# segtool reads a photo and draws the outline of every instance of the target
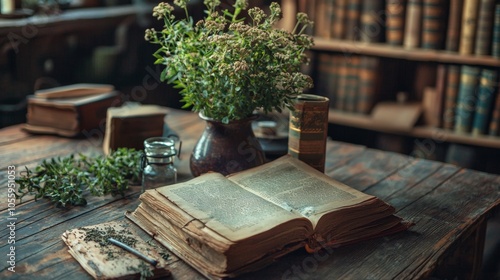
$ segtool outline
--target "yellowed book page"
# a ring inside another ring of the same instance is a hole
[[[181,209],[206,226],[231,241],[235,242],[270,230],[276,226],[281,224],[290,223],[297,219],[304,220],[304,223],[309,222],[295,213],[290,212],[242,188],[222,175],[217,173],[209,173],[184,183],[157,189],[157,191],[175,204]]]
[[[312,220],[314,227],[322,214],[360,203],[368,200],[374,197],[363,193],[331,178],[297,159],[288,156],[284,156],[276,160],[263,166],[252,169],[252,172],[245,171],[240,173],[234,174],[229,177],[229,179],[239,184],[244,188],[278,205],[287,211],[299,214]]]

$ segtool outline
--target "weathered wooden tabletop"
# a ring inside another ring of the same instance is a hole
[[[498,211],[500,200],[500,176],[493,175],[460,168],[455,166],[371,149],[361,146],[329,141],[327,147],[326,173],[334,178],[362,191],[375,195],[396,207],[399,216],[416,223],[409,231],[311,255],[301,249],[278,260],[272,265],[258,272],[241,277],[247,279],[412,279],[432,276],[450,279],[467,279],[477,275],[481,259],[486,221],[493,211]],[[64,209],[56,208],[46,200],[17,202],[13,210],[14,216],[10,216],[7,201],[8,172],[9,166],[14,166],[18,175],[27,166],[32,168],[45,159],[80,152],[101,152],[102,131],[93,131],[94,139],[70,139],[52,136],[33,135],[23,132],[19,125],[0,129],[0,213],[2,223],[0,227],[1,267],[0,279],[87,279],[91,278],[70,255],[60,236],[65,230],[110,221],[124,219],[125,210],[134,210],[138,205],[139,187],[134,185],[126,198],[115,197],[91,198],[87,206]],[[185,178],[190,176],[188,165],[190,151],[203,130],[204,124],[195,113],[171,110],[166,119],[169,126],[180,134],[183,144],[183,152],[178,163],[179,174]],[[203,277],[173,255],[170,266],[173,279],[199,279]],[[15,273],[8,270],[9,266],[10,246],[15,246]],[[7,227],[11,222],[15,222],[15,229]],[[9,244],[8,240],[15,240],[15,244]]]

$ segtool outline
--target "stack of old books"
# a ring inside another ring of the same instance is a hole
[[[25,129],[30,132],[56,134],[69,137],[76,136],[86,132],[91,135],[93,129],[104,127],[107,109],[114,106],[119,106],[121,102],[119,95],[112,85],[102,84],[75,84],[71,85],[35,91],[34,95],[28,96],[27,120],[25,125]]]
[[[395,209],[378,198],[363,193],[334,180],[323,173],[290,156],[286,155],[265,165],[230,175],[226,177],[218,173],[208,173],[186,182],[148,190],[140,196],[141,203],[135,211],[126,213],[128,218],[138,225],[154,238],[207,277],[213,278],[230,277],[259,269],[271,263],[277,258],[300,248],[305,248],[310,252],[315,252],[325,247],[340,246],[401,231],[407,229],[411,224],[394,215]]]

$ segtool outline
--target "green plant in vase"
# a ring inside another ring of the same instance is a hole
[[[312,78],[301,72],[301,66],[309,61],[305,53],[313,44],[312,37],[304,33],[305,28],[312,23],[304,13],[297,13],[297,24],[292,32],[274,28],[283,15],[279,3],[270,3],[268,15],[258,7],[249,8],[246,0],[236,0],[231,10],[221,10],[219,0],[205,0],[205,18],[195,22],[188,12],[188,0],[175,0],[174,4],[185,11],[185,17],[178,19],[174,16],[174,7],[167,3],[161,3],[153,9],[153,15],[165,23],[161,30],[147,29],[145,35],[145,39],[159,46],[154,55],[156,59],[155,63],[165,65],[160,78],[179,89],[185,107],[201,113],[201,117],[210,122],[222,125],[238,122],[237,127],[250,127],[250,122],[244,124],[257,108],[265,112],[276,111],[280,112],[285,108],[292,108],[294,98],[308,88],[312,88]],[[242,166],[231,158],[221,155],[222,151],[199,151],[194,150],[192,157],[204,158],[208,155],[219,160],[222,164],[236,166],[230,170],[218,170],[207,162],[201,162],[208,168],[225,174],[252,166]],[[252,153],[245,154],[246,146],[242,142],[258,142],[254,140],[247,140],[246,134],[237,140],[236,153],[245,158],[244,163],[263,156]],[[228,138],[229,132],[221,127],[222,138]],[[246,19],[241,15],[246,12]]]

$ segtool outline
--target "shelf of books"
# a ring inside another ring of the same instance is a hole
[[[385,43],[372,43],[357,41],[350,41],[335,39],[326,39],[315,36],[314,41],[315,45],[311,48],[316,51],[343,53],[348,56],[355,54],[401,59],[414,61],[431,62],[459,64],[465,64],[495,67],[500,67],[500,59],[495,57],[484,55],[462,55],[454,52],[443,50],[438,50],[415,48],[411,49],[400,46],[389,45]]]
[[[389,133],[428,138],[438,132],[444,135],[445,142],[466,144],[483,147],[500,148],[500,2],[492,0],[285,0],[294,2],[297,11],[307,13],[315,22],[314,27],[307,30],[314,38],[311,73],[315,81],[314,92],[331,98],[331,123]],[[406,93],[409,101],[421,103],[425,122],[419,122],[411,129],[396,129],[389,123],[374,123],[371,118],[372,110],[380,101],[395,101],[400,92]]]
[[[488,135],[473,135],[465,133],[460,133],[445,129],[428,126],[417,126],[407,129],[386,124],[375,121],[369,116],[361,114],[356,114],[340,112],[330,108],[329,117],[329,122],[334,124],[352,127],[362,129],[417,138],[434,139],[440,142],[444,142],[462,144],[491,148],[500,148],[500,137]]]

